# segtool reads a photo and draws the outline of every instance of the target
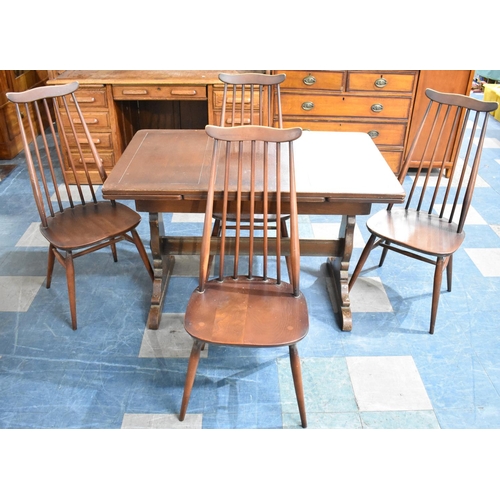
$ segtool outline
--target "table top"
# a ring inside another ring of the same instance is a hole
[[[404,200],[405,192],[380,152],[367,134],[354,132],[334,132],[304,131],[301,137],[294,142],[295,166],[298,201],[314,201],[372,203],[399,203]],[[184,199],[202,199],[207,192],[209,171],[213,145],[213,140],[207,136],[204,130],[141,130],[137,132],[103,185],[103,196],[108,199],[151,200]]]
[[[253,72],[264,72],[261,70],[245,70],[241,71],[227,70],[211,70],[207,71],[199,70],[90,70],[67,70],[48,82],[50,84],[66,83],[74,81],[78,81],[82,84],[93,85],[116,84],[125,85],[144,85],[149,84],[156,85],[161,84],[165,85],[169,84],[180,85],[198,85],[219,84],[221,83],[218,77],[219,73],[239,73],[248,71]]]

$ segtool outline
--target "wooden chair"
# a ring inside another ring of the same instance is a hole
[[[184,419],[194,381],[201,350],[206,343],[245,347],[267,347],[288,346],[295,389],[302,426],[307,427],[299,354],[296,345],[307,333],[309,320],[306,301],[299,288],[300,265],[297,208],[293,156],[293,143],[302,133],[301,128],[283,129],[256,126],[226,127],[206,126],[207,134],[214,139],[214,145],[201,251],[199,285],[190,298],[185,315],[185,329],[195,339],[189,360],[183,399],[179,419]],[[268,216],[274,215],[279,219],[283,208],[290,214],[290,237],[284,237],[278,225],[275,237],[269,236],[267,229]],[[290,254],[291,267],[290,284],[281,279],[281,256],[284,252]],[[211,223],[214,210],[222,213],[220,238],[211,236]],[[218,277],[209,280],[209,257],[211,253],[219,254]],[[227,214],[236,214],[236,229],[233,238],[227,235]],[[257,212],[263,214],[264,232],[258,237],[253,215]],[[249,231],[239,230],[239,223],[244,214],[249,214]],[[254,273],[258,263],[263,267],[260,273]],[[248,263],[243,262],[242,255],[248,255]]]
[[[220,126],[231,126],[256,125],[274,127],[274,115],[273,100],[275,104],[278,128],[283,128],[282,119],[280,85],[286,78],[285,74],[270,75],[259,73],[228,74],[220,73],[219,80],[225,84],[222,99],[222,108]],[[221,214],[215,213],[214,218],[213,236],[220,236]],[[283,214],[280,219],[282,233],[287,236],[287,226],[288,214]],[[276,221],[271,215],[269,230],[276,230]],[[256,214],[255,222],[263,227],[262,214]],[[228,216],[228,221],[232,222],[233,230],[235,222],[234,216]],[[242,224],[248,225],[248,217],[243,217]]]
[[[441,93],[427,88],[426,95],[430,100],[421,124],[405,160],[399,179],[402,184],[411,168],[415,168],[415,175],[404,208],[396,208],[391,205],[368,219],[367,227],[371,234],[358,262],[350,280],[349,289],[353,287],[372,249],[379,246],[383,248],[379,266],[383,264],[389,250],[435,265],[430,326],[430,333],[434,332],[443,271],[447,270],[447,290],[451,291],[453,254],[461,245],[465,237],[464,226],[473,195],[487,124],[488,114],[499,106],[493,102],[483,102],[467,96]],[[465,153],[463,164],[456,160],[454,164],[447,160],[455,148]],[[458,143],[454,143],[453,137],[458,137]],[[466,133],[469,123],[473,127]]]
[[[64,85],[41,87],[17,93],[7,93],[7,98],[15,104],[33,193],[41,220],[40,231],[49,242],[48,265],[46,287],[50,287],[55,258],[65,268],[69,297],[72,329],[77,329],[74,258],[93,252],[107,246],[111,247],[113,258],[117,260],[116,243],[124,239],[135,244],[152,280],[153,271],[143,244],[136,230],[141,218],[137,213],[125,205],[111,201],[98,201],[86,164],[95,161],[102,183],[107,177],[74,93],[79,87],[77,81]],[[77,144],[80,156],[80,165],[75,165],[76,161],[67,153],[71,144]],[[63,104],[66,116],[62,116],[57,103],[58,98]],[[80,179],[85,179],[87,186],[83,185]],[[37,140],[37,131],[42,132]],[[79,117],[71,121],[70,116]]]

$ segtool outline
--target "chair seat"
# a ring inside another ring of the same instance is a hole
[[[465,232],[457,233],[457,224],[449,223],[445,220],[439,219],[437,215],[431,215],[413,210],[392,208],[392,211],[382,210],[366,221],[368,229],[377,236],[384,239],[388,239],[397,244],[407,248],[416,248],[422,253],[435,256],[443,256],[452,254],[459,248],[465,237]]]
[[[278,285],[275,280],[269,279],[265,281],[259,277],[249,279],[245,276],[241,276],[236,279],[227,276],[222,282],[215,280],[207,282],[205,291],[202,293],[195,291],[190,298],[185,315],[185,329],[192,336],[203,342],[237,346],[269,347],[290,345],[299,341],[307,334],[309,326],[307,306],[304,296],[300,294],[297,298],[292,295],[292,286],[284,282]]]
[[[83,248],[126,232],[136,227],[140,222],[141,218],[139,214],[123,204],[117,203],[113,206],[110,202],[104,201],[96,203],[92,202],[65,209],[63,213],[58,213],[53,217],[48,217],[48,227],[40,226],[41,232],[48,241],[58,248],[65,250]]]

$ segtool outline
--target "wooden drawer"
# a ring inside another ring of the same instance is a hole
[[[213,116],[215,121],[214,124],[220,126],[221,115],[221,111],[214,111]],[[226,112],[226,118],[224,124],[225,126],[229,126],[233,125],[232,121],[231,114]],[[235,120],[235,125],[242,125],[241,120],[241,115],[237,110]],[[253,124],[259,125],[259,114],[254,112],[253,117]],[[246,113],[244,119],[244,125],[250,125],[250,117],[249,113]],[[265,122],[267,114],[264,118],[264,122]]]
[[[197,100],[207,100],[207,90],[206,86],[156,86],[150,85],[140,86],[118,85],[113,85],[113,100],[188,100],[192,99]]]
[[[104,87],[95,88],[87,87],[80,87],[76,92],[76,98],[79,104],[82,108],[93,107],[102,107],[107,108],[108,106],[106,95]],[[72,97],[69,101],[73,102]]]
[[[282,110],[283,116],[290,115],[296,115],[306,117],[322,116],[335,117],[349,117],[379,119],[389,118],[396,119],[405,119],[409,117],[411,102],[411,97],[358,96],[356,95],[310,95],[290,94],[282,92]]]
[[[99,150],[112,149],[112,138],[110,132],[92,132],[92,138],[94,143]],[[85,135],[78,135],[78,141],[83,148],[89,149],[87,139]],[[71,133],[68,137],[68,143],[71,148],[76,148],[76,142],[73,135]]]
[[[113,152],[99,152],[99,156],[103,163],[105,169],[111,168],[115,165],[115,160]],[[83,168],[83,161],[81,156],[76,152],[72,151],[71,155],[76,169]],[[96,170],[97,168],[93,157],[90,153],[87,155],[83,155],[89,169],[92,170]]]
[[[398,173],[402,165],[403,151],[399,151],[381,150],[381,152],[392,171],[396,174]]]
[[[215,109],[221,109],[223,104],[223,90],[213,90],[213,105]],[[227,101],[226,107],[233,104],[233,99],[232,90],[228,90]],[[244,103],[249,105],[251,96],[249,88],[245,93]],[[238,109],[241,105],[241,92],[237,92],[236,97],[236,103]],[[258,103],[259,96],[259,92],[253,92],[254,103]],[[268,95],[265,93],[264,98]]]
[[[328,121],[313,120],[309,121],[284,121],[283,126],[285,128],[298,126],[306,130],[349,132],[363,132],[369,134],[377,146],[403,146],[405,137],[406,127],[406,123],[359,122]]]
[[[345,86],[345,71],[327,71],[305,70],[298,71],[294,70],[290,71],[286,70],[277,70],[272,72],[277,74],[286,73],[286,80],[281,84],[281,88],[288,88],[310,90],[318,90],[343,91]]]
[[[88,110],[84,115],[85,122],[90,130],[98,128],[110,128],[110,117],[108,111],[96,111]],[[69,127],[70,123],[67,115],[65,112],[61,112],[61,116],[65,127]],[[82,124],[79,117],[72,115],[71,119],[73,123],[78,126]]]
[[[416,73],[407,73],[359,72],[349,72],[347,79],[347,91],[391,92],[406,92],[411,93],[414,89]]]

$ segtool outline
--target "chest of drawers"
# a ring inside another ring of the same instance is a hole
[[[395,173],[399,170],[405,148],[410,118],[413,107],[418,71],[353,71],[275,70],[279,73],[284,72],[287,76],[282,86],[282,102],[283,126],[287,127],[298,126],[310,130],[353,131],[365,132],[369,134]]]

